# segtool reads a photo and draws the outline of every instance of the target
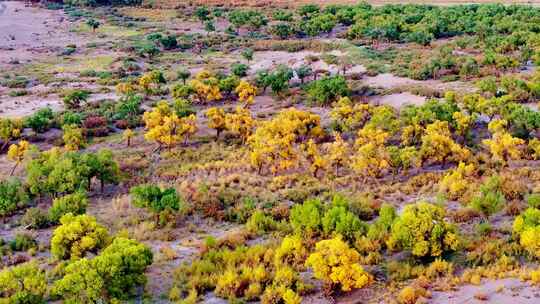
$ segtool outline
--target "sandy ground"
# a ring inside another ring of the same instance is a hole
[[[76,34],[68,32],[69,22],[62,11],[50,10],[46,10],[35,7],[28,7],[22,2],[7,1],[5,2],[0,2],[0,68],[7,66],[11,62],[17,62],[24,63],[29,62],[36,56],[42,55],[43,56],[60,51],[68,44],[76,42]]]
[[[500,304],[527,304],[540,303],[540,289],[537,287],[531,287],[529,283],[510,278],[509,279],[493,280],[484,281],[481,285],[477,286],[471,285],[467,285],[463,286],[456,291],[450,292],[433,292],[433,296],[428,303],[457,304],[477,304],[481,303]],[[476,298],[482,295],[488,298],[482,301]]]

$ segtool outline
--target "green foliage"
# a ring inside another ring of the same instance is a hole
[[[328,33],[337,25],[337,20],[335,16],[330,14],[321,14],[311,18],[304,22],[301,26],[302,30],[308,35],[313,37],[318,35],[322,33]]]
[[[91,94],[88,91],[84,90],[71,90],[67,92],[66,93],[63,99],[64,105],[65,105],[67,109],[75,109],[79,108],[82,102],[86,102]]]
[[[129,127],[133,127],[137,126],[140,122],[140,118],[141,110],[140,106],[142,102],[142,97],[138,95],[130,94],[121,97],[115,105],[114,113],[113,118],[116,120],[123,120],[127,122]]]
[[[301,235],[303,234],[310,235],[316,233],[320,231],[322,227],[321,219],[322,215],[322,205],[320,201],[314,199],[312,200],[307,200],[302,205],[298,204],[293,207],[290,212],[290,222],[295,232],[296,233]]]
[[[333,102],[338,100],[339,98],[349,96],[350,90],[344,77],[340,76],[328,76],[312,82],[308,85],[307,90],[308,97],[313,101],[320,105],[327,105]]]
[[[532,193],[528,195],[527,194],[526,201],[529,207],[535,208],[539,208],[540,206],[540,193]]]
[[[25,119],[25,125],[30,128],[37,133],[41,133],[48,130],[51,126],[54,115],[52,109],[47,107],[48,108],[43,108],[37,111],[32,115]]]
[[[58,149],[52,149],[32,156],[26,167],[27,175],[26,182],[32,194],[49,194],[53,195],[74,193],[79,190],[89,189],[92,178],[96,178],[101,181],[102,187],[106,183],[113,183],[117,181],[119,172],[118,165],[112,158],[111,151],[104,149],[94,153],[63,152]]]
[[[231,71],[233,74],[234,75],[238,77],[243,77],[247,75],[247,72],[249,68],[246,64],[236,63],[231,66]]]
[[[140,208],[148,208],[154,212],[158,213],[167,209],[178,211],[181,207],[182,202],[180,198],[177,194],[175,188],[168,188],[163,190],[159,187],[154,185],[146,184],[148,185],[141,185],[130,188],[130,193],[132,197],[134,205]]]
[[[47,284],[45,272],[41,269],[39,267],[36,262],[28,262],[16,266],[4,268],[0,273],[0,303],[27,304],[40,304],[45,303],[45,295],[47,291]]]
[[[396,211],[394,207],[388,204],[383,204],[379,211],[379,217],[375,221],[375,222],[370,225],[367,234],[368,238],[376,240],[381,239],[386,239],[390,232],[393,223],[397,217]]]
[[[263,212],[257,209],[251,216],[246,223],[246,228],[249,232],[261,235],[272,230],[276,229],[277,225],[276,221],[272,217],[267,215]]]
[[[55,229],[51,241],[51,253],[56,259],[63,260],[74,260],[82,258],[89,252],[95,253],[100,249],[105,247],[109,242],[109,235],[107,229],[98,223],[94,217],[87,215],[81,215],[75,216],[69,213],[60,218],[60,226]]]
[[[168,35],[159,39],[160,44],[162,45],[165,50],[169,50],[176,49],[178,45],[177,37],[174,35]]]
[[[45,228],[49,226],[49,218],[47,213],[39,208],[36,207],[27,209],[20,221],[21,225],[31,229],[40,229]]]
[[[501,188],[501,178],[493,174],[486,182],[481,185],[479,189],[479,193],[471,200],[470,204],[472,208],[481,213],[486,217],[488,217],[493,214],[501,210],[501,209],[506,202],[504,195]]]
[[[349,211],[343,206],[334,206],[325,213],[322,219],[322,227],[325,234],[329,235],[333,233],[336,233],[342,236],[346,240],[352,242],[356,239],[356,237],[366,232],[368,226],[360,220],[356,215]]]
[[[388,247],[392,249],[402,248],[411,251],[414,256],[421,257],[435,257],[440,256],[445,252],[458,250],[459,242],[456,228],[444,220],[445,214],[444,209],[435,205],[423,202],[420,202],[415,204],[407,205],[400,216],[396,219],[392,225],[390,238],[387,242]]]
[[[49,216],[49,220],[53,223],[58,223],[61,217],[68,213],[72,213],[74,215],[80,215],[85,213],[88,202],[87,195],[83,192],[77,192],[75,193],[66,195],[59,198],[54,199],[53,203],[48,212]]]
[[[24,233],[20,233],[16,235],[14,239],[9,242],[9,246],[12,251],[26,251],[32,248],[36,248],[37,246],[37,241],[30,234]]]
[[[30,198],[22,184],[18,179],[12,178],[11,179],[0,181],[0,216],[4,217],[11,214],[16,210],[25,206],[30,202]]]
[[[151,250],[145,245],[129,239],[118,237],[114,239],[113,243],[106,248],[96,257],[92,259],[83,258],[68,265],[65,270],[65,274],[62,279],[55,282],[54,293],[61,296],[68,303],[99,303],[108,300],[128,300],[135,292],[135,288],[146,283],[146,278],[144,274],[145,269],[152,263],[153,257]]]

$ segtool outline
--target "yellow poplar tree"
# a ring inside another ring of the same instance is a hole
[[[246,143],[249,137],[252,133],[255,126],[256,122],[253,118],[249,110],[241,107],[237,107],[235,112],[226,114],[225,121],[226,129],[232,133],[239,135],[242,140],[242,143]]]
[[[263,166],[267,164],[270,165],[270,169],[273,173],[295,167],[298,163],[299,158],[296,144],[309,139],[318,137],[323,135],[324,131],[320,124],[320,117],[309,112],[298,110],[294,108],[289,108],[282,111],[271,120],[263,122],[255,131],[248,141],[251,150],[250,157],[252,165],[257,168],[260,173]]]
[[[85,146],[85,138],[82,129],[74,125],[64,125],[63,128],[63,134],[62,138],[64,142],[64,146],[67,151],[76,151]]]
[[[356,152],[353,158],[352,168],[360,174],[364,176],[379,177],[384,169],[390,168],[390,156],[385,144],[390,135],[389,133],[382,130],[370,127],[364,127],[358,132],[358,136],[355,144],[356,148]]]
[[[422,144],[420,148],[420,154],[423,160],[431,160],[429,161],[445,164],[448,160],[459,161],[466,161],[470,155],[470,151],[467,149],[462,147],[453,140],[449,129],[448,122],[444,121],[435,121],[435,122],[427,126],[424,134],[421,138]]]
[[[223,109],[222,108],[212,107],[213,108],[209,108],[206,112],[205,115],[208,119],[208,127],[216,130],[216,140],[218,140],[221,133],[223,131],[226,129],[226,115]]]
[[[163,146],[167,146],[169,149],[183,140],[186,142],[190,135],[194,134],[197,130],[196,125],[196,118],[193,114],[187,117],[180,118],[173,110],[166,101],[160,101],[152,111],[148,111],[143,114],[143,120],[146,126],[147,132],[145,135],[145,139],[149,141],[154,141],[158,143],[158,150]]]
[[[10,173],[10,176],[12,176],[17,167],[24,159],[26,153],[30,147],[30,145],[28,141],[22,140],[17,144],[13,144],[9,147],[7,155],[7,158],[15,163],[15,164]]]
[[[328,160],[323,157],[320,152],[319,148],[313,140],[314,139],[309,139],[307,143],[303,147],[304,152],[306,157],[310,164],[310,170],[313,176],[313,177],[317,177],[317,173],[320,171],[324,171],[328,166]]]
[[[505,131],[498,131],[493,134],[491,139],[483,140],[483,144],[487,146],[491,153],[494,160],[501,162],[504,165],[506,165],[509,159],[516,160],[521,158],[522,154],[522,150],[521,146],[525,144],[525,141],[522,139],[514,137],[509,133]]]
[[[306,266],[313,268],[314,277],[323,281],[328,289],[332,290],[336,287],[340,287],[341,291],[349,291],[355,288],[361,288],[367,285],[371,280],[371,276],[364,270],[360,264],[360,254],[354,249],[349,247],[349,245],[338,237],[332,239],[319,241],[316,245],[315,251],[311,254],[306,261]]]
[[[330,164],[334,169],[337,176],[339,172],[339,168],[344,166],[349,158],[350,152],[350,147],[348,143],[344,141],[341,135],[337,131],[334,134],[334,141],[328,145],[327,151]]]
[[[347,97],[341,97],[334,105],[330,113],[330,117],[334,123],[340,126],[343,131],[349,131],[362,126],[368,121],[372,111],[372,107],[368,104],[354,103]]]
[[[17,138],[21,135],[21,131],[23,126],[22,120],[15,120],[7,118],[0,118],[0,139],[4,142],[0,150],[4,150],[8,145],[10,141]]]
[[[252,104],[254,103],[254,99],[257,93],[257,88],[246,81],[242,80],[236,88],[235,91],[239,98],[239,101],[244,103],[244,107],[248,107]]]
[[[125,141],[126,141],[127,147],[130,147],[131,145],[131,141],[134,136],[134,131],[128,128],[124,131],[122,136]]]

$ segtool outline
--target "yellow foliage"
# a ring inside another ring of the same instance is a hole
[[[400,303],[405,304],[412,304],[416,303],[416,302],[419,297],[414,287],[408,286],[407,286],[401,290],[398,296],[398,299]]]
[[[313,140],[314,139],[309,139],[307,143],[303,147],[306,157],[310,164],[310,171],[315,178],[320,170],[325,171],[328,166],[328,160],[323,157],[320,152],[318,147]]]
[[[528,147],[529,153],[531,154],[532,158],[536,160],[540,159],[540,140],[536,138],[534,138],[529,140]]]
[[[204,103],[210,101],[217,101],[223,98],[219,88],[217,79],[212,77],[201,80],[199,78],[191,80],[188,85],[191,86],[195,92],[200,103]]]
[[[350,148],[349,144],[345,141],[343,139],[339,133],[335,132],[334,135],[334,142],[330,143],[327,148],[328,154],[328,160],[331,166],[335,168],[335,174],[337,175],[339,168],[344,166],[349,158],[350,152]]]
[[[448,194],[448,198],[453,200],[458,199],[466,192],[468,188],[471,183],[471,178],[474,176],[475,168],[473,164],[467,165],[461,161],[458,166],[454,169],[449,171],[441,180],[439,183],[439,190]]]
[[[236,88],[235,91],[239,97],[239,101],[245,103],[245,107],[247,107],[252,104],[257,93],[257,87],[254,86],[250,84],[246,81],[242,80]]]
[[[75,125],[64,125],[63,128],[63,136],[62,138],[64,142],[65,149],[68,151],[76,151],[85,146],[85,141],[83,133],[81,128],[79,128]]]
[[[170,148],[174,145],[182,141],[186,142],[190,136],[194,134],[197,130],[196,123],[196,117],[192,113],[190,116],[179,118],[166,101],[163,101],[158,103],[156,107],[151,110],[153,111],[148,111],[143,114],[143,120],[146,126],[147,132],[145,135],[145,139],[149,141],[156,141],[160,147],[164,145]]]
[[[316,245],[315,252],[309,255],[305,266],[312,267],[316,278],[322,280],[331,286],[337,285],[341,286],[341,290],[345,291],[349,291],[354,288],[361,288],[367,285],[371,279],[369,275],[362,267],[359,263],[359,254],[356,250],[351,248],[341,238],[337,237],[333,239],[319,241]]]
[[[126,141],[128,148],[131,144],[131,140],[134,136],[135,135],[134,131],[128,128],[128,129],[125,130],[122,135],[123,139]]]
[[[234,113],[230,113],[226,114],[225,119],[225,125],[227,130],[234,134],[239,135],[243,143],[245,143],[251,135],[255,126],[256,122],[253,118],[249,110],[241,107],[237,107]]]
[[[358,132],[358,136],[355,144],[357,148],[356,154],[353,157],[352,168],[360,174],[367,176],[377,177],[381,175],[382,171],[390,167],[390,155],[385,145],[385,143],[390,134],[382,130],[369,127],[365,127]]]
[[[472,123],[474,122],[474,120],[472,116],[467,114],[463,112],[454,112],[452,116],[456,123],[456,131],[459,135],[464,136],[466,135],[470,128]]]
[[[444,163],[449,160],[456,161],[466,161],[470,156],[470,151],[456,143],[451,137],[451,135],[447,121],[436,121],[426,127],[425,133],[421,138],[422,144],[420,148],[420,154],[422,155],[422,159],[426,160],[430,160],[433,162],[440,162]]]
[[[136,92],[136,88],[133,84],[124,82],[117,84],[115,88],[116,88],[117,93],[124,95],[132,94]]]
[[[363,104],[357,103],[353,104],[351,100],[347,97],[343,97],[335,103],[330,113],[330,116],[333,121],[340,126],[343,131],[350,131],[356,127],[364,125],[370,117],[372,107],[368,104]]]
[[[250,153],[251,164],[260,171],[265,164],[269,164],[272,172],[289,169],[297,166],[299,158],[296,143],[301,140],[318,137],[322,136],[324,132],[320,124],[320,116],[293,108],[282,110],[282,111],[272,119],[264,122],[258,127],[253,135],[249,138],[248,142],[251,148],[251,155]]]
[[[216,130],[216,138],[219,138],[219,134],[226,128],[225,113],[223,109],[222,108],[213,107],[211,108],[210,108],[206,111],[205,115],[208,119],[208,127]]]
[[[7,155],[8,159],[18,164],[22,162],[26,153],[30,147],[30,146],[29,142],[25,140],[21,140],[18,144],[13,144],[9,147]]]
[[[521,159],[522,151],[520,146],[525,144],[525,141],[522,139],[514,137],[506,131],[498,131],[493,134],[492,139],[487,139],[483,141],[483,144],[487,146],[491,153],[494,160],[502,162],[505,165],[509,159],[514,160]]]

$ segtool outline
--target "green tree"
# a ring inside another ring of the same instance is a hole
[[[59,219],[66,214],[71,213],[74,215],[80,215],[85,213],[88,203],[86,193],[80,191],[75,193],[66,195],[58,198],[54,199],[52,205],[48,211],[48,216],[51,223],[57,223],[61,220]]]
[[[45,303],[45,295],[47,291],[47,282],[45,272],[38,266],[36,262],[28,262],[12,267],[5,267],[0,273],[0,303],[12,304],[38,304]]]
[[[400,248],[410,250],[414,256],[421,257],[436,257],[440,256],[445,252],[458,250],[459,241],[456,227],[445,221],[445,213],[444,209],[435,205],[424,202],[419,203],[407,205],[400,216],[396,219],[392,225],[390,238],[387,242],[388,248],[393,249]]]
[[[327,105],[333,102],[338,100],[339,98],[348,96],[350,94],[350,90],[344,77],[340,76],[331,76],[327,77],[324,77],[318,80],[311,82],[308,87],[307,90],[308,97],[313,101],[321,105]]]
[[[60,219],[60,226],[54,230],[51,240],[51,252],[54,257],[59,260],[75,260],[84,257],[88,252],[97,253],[99,249],[104,248],[110,241],[109,235],[107,229],[98,223],[94,217],[87,215],[75,215],[68,213]]]

